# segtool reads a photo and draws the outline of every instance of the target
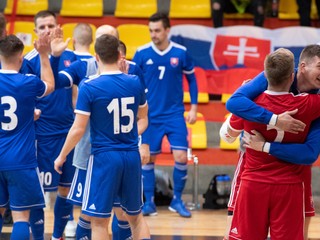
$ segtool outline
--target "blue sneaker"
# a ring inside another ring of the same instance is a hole
[[[170,204],[169,209],[169,210],[173,212],[177,212],[181,217],[190,218],[191,216],[191,212],[188,210],[186,208],[182,200],[180,199],[173,199]]]
[[[153,216],[157,215],[157,213],[156,206],[154,202],[145,202],[142,208],[142,212],[143,216]]]

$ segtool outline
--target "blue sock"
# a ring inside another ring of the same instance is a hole
[[[143,189],[144,195],[146,199],[146,202],[153,202],[154,200],[155,181],[154,164],[155,163],[149,163],[147,164],[142,166],[143,185]]]
[[[85,239],[87,240],[91,240],[91,223],[89,221],[82,219],[84,218],[79,217],[79,220],[77,225],[76,234],[76,240]]]
[[[43,208],[38,208],[40,209],[32,209],[30,212],[30,223],[32,235],[34,240],[44,240],[44,212]]]
[[[69,221],[73,221],[74,220],[73,211],[73,207],[70,213]]]
[[[115,214],[114,213],[112,220],[112,226],[111,224],[112,230],[112,240],[120,240],[118,235],[119,233],[118,219],[117,218]]]
[[[186,183],[187,177],[187,169],[188,167],[186,163],[181,163],[175,162],[173,174],[173,179],[174,185],[173,183],[174,197],[176,199],[181,199],[182,193],[184,189]]]
[[[13,240],[28,240],[30,239],[29,224],[28,222],[15,222],[13,225],[13,227],[11,237],[10,239]]]
[[[2,231],[3,222],[3,218],[1,213],[0,216],[0,235]]]
[[[56,199],[55,205],[54,208],[54,226],[53,237],[58,238],[62,237],[65,227],[70,217],[70,214],[72,210],[73,206],[71,203],[67,202],[67,199],[58,195]]]
[[[118,240],[124,240],[130,238],[132,235],[130,226],[128,222],[129,221],[122,221],[118,220],[118,229],[119,227],[118,236]]]

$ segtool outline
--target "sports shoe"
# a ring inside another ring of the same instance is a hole
[[[156,206],[154,202],[145,202],[142,208],[142,212],[143,216],[153,216],[157,215],[157,213]]]
[[[65,228],[65,237],[68,238],[74,238],[76,236],[76,232],[77,224],[74,220],[69,220],[67,223],[67,224]]]
[[[180,199],[173,199],[170,204],[169,209],[169,210],[173,212],[177,212],[181,217],[190,218],[191,216],[191,212],[188,210],[186,208],[182,200]]]

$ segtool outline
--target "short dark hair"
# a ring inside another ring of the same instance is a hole
[[[102,62],[108,64],[116,63],[118,61],[119,53],[119,40],[115,37],[109,34],[104,34],[102,35],[96,39],[95,46],[94,46],[96,54],[97,54]]]
[[[15,57],[17,53],[22,53],[24,48],[24,44],[23,43],[17,36],[13,35],[9,35],[0,40],[0,55],[4,57],[5,58]]]
[[[170,21],[167,15],[163,13],[156,13],[151,16],[150,15],[149,22],[156,22],[161,21],[163,24],[163,26],[166,30],[166,28],[170,28],[171,24],[170,26]]]
[[[55,17],[53,18],[56,19],[56,14],[54,12],[47,10],[41,10],[43,11],[39,11],[34,17],[34,23],[36,26],[36,22],[38,18],[43,18],[51,16]]]
[[[299,62],[300,62],[304,61],[309,63],[312,59],[316,56],[320,58],[320,45],[316,44],[311,44],[313,45],[307,45],[302,51],[300,55]]]
[[[5,36],[6,26],[6,21],[5,17],[3,13],[0,13],[0,38],[4,37]]]

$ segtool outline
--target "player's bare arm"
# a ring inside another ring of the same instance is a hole
[[[297,134],[300,132],[304,131],[305,126],[307,126],[303,122],[292,117],[292,115],[296,114],[298,111],[298,109],[294,109],[296,110],[288,111],[278,115],[276,124],[274,125],[277,127],[285,131],[292,133]]]
[[[41,79],[46,83],[47,87],[45,94],[46,95],[50,94],[54,89],[55,84],[54,80],[54,76],[51,67],[48,55],[48,53],[50,50],[50,36],[47,34],[40,34],[39,39],[34,41],[34,46],[35,48],[38,52],[40,57],[41,71]]]
[[[78,114],[77,113],[73,124],[67,136],[66,140],[62,149],[59,155],[55,161],[54,164],[54,169],[60,174],[62,173],[61,168],[66,160],[67,155],[70,153],[75,146],[80,140],[84,134],[87,125],[89,120],[89,115]]]
[[[70,38],[66,39],[66,41],[63,40],[63,32],[60,26],[57,26],[50,36],[51,40],[51,55],[55,56],[56,57],[60,56],[65,50],[67,47],[70,40]]]
[[[190,124],[194,124],[196,122],[197,118],[197,104],[191,104],[191,107],[189,112],[188,113],[187,118],[186,116],[186,121]]]
[[[251,134],[248,133],[244,134],[243,138],[242,138],[244,142],[244,147],[252,149],[258,151],[263,151],[263,146],[264,148],[265,142],[266,142],[264,138],[258,131],[254,130],[252,130]]]

